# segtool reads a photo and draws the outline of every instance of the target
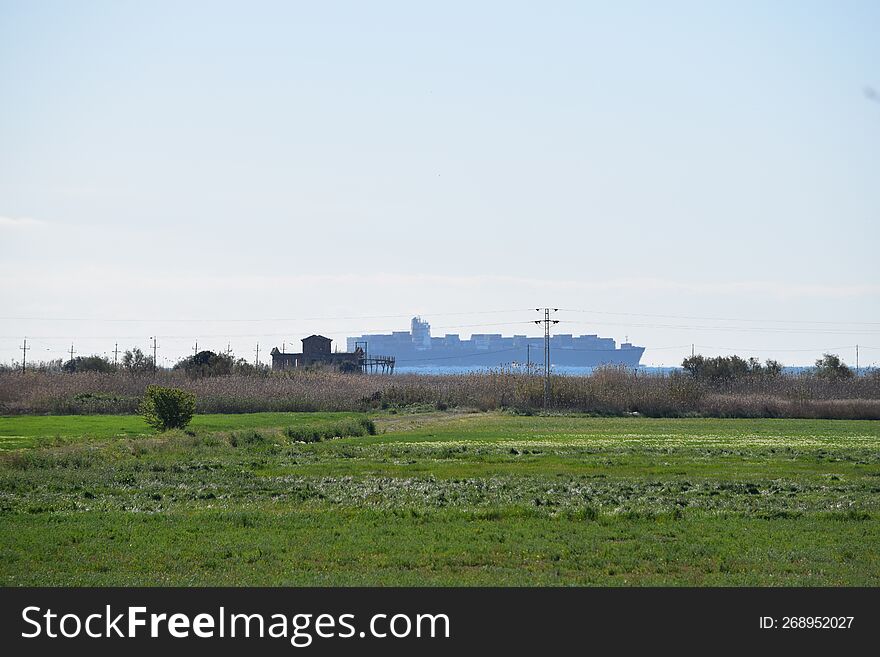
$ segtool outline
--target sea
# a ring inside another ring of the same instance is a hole
[[[400,374],[435,375],[449,375],[473,373],[482,373],[501,370],[519,372],[524,372],[526,368],[508,365],[494,367],[478,366],[427,366],[415,367],[399,366],[395,367],[394,372]],[[570,366],[558,366],[552,365],[551,371],[554,375],[565,376],[589,376],[595,368]],[[646,375],[662,375],[677,371],[682,371],[681,367],[641,366],[632,369]],[[809,371],[813,368],[807,366],[799,367],[784,367],[783,372],[791,374],[801,374]],[[539,364],[532,368],[534,373],[543,374],[543,366]],[[864,375],[867,369],[863,367],[860,373]]]
[[[519,367],[507,365],[494,367],[480,366],[428,366],[416,367],[396,366],[393,372],[403,374],[436,375],[447,375],[477,373],[482,373],[501,370],[517,372],[525,372],[525,367]],[[594,368],[589,367],[559,366],[552,365],[551,372],[556,375],[569,376],[585,376],[591,374]],[[637,367],[637,371],[649,374],[665,374],[682,368],[668,367]],[[533,366],[532,371],[539,374],[543,374],[543,366],[538,364],[537,368]]]

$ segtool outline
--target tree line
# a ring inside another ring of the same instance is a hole
[[[784,374],[784,365],[772,358],[762,362],[755,358],[745,359],[737,355],[709,357],[698,354],[684,359],[681,364],[683,370],[697,380],[721,384],[743,379],[774,378]],[[31,365],[29,369],[37,371],[75,373],[91,372],[106,373],[120,372],[131,373],[145,373],[157,370],[153,357],[136,347],[124,352],[118,365],[106,357],[98,355],[80,356],[64,361],[60,359]],[[250,375],[267,372],[269,368],[264,364],[256,366],[242,358],[236,359],[229,354],[203,350],[176,363],[171,370],[182,371],[195,378],[231,375]],[[813,372],[818,378],[834,381],[854,378],[855,374],[837,355],[826,353],[815,361]],[[0,364],[0,371],[10,371],[21,368]]]
[[[124,351],[119,362],[115,363],[105,356],[97,355],[79,356],[66,360],[59,359],[29,364],[27,369],[33,371],[49,372],[82,373],[90,372],[105,373],[123,372],[136,374],[152,372],[158,369],[152,356],[145,354],[139,347]],[[177,362],[171,369],[185,372],[194,377],[220,376],[233,374],[248,375],[265,372],[268,368],[264,365],[256,366],[242,358],[236,359],[232,355],[204,350]],[[21,371],[20,366],[0,365],[0,371]]]
[[[763,364],[756,358],[744,359],[736,355],[730,356],[705,357],[699,354],[683,359],[682,368],[696,379],[716,383],[721,383],[750,378],[773,378],[782,375],[785,367],[776,360],[768,359]],[[853,378],[856,374],[837,355],[826,353],[815,362],[814,372],[817,377],[828,380],[840,380]]]

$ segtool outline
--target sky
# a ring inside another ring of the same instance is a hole
[[[29,361],[89,354],[158,344],[159,364],[169,364],[198,349],[227,349],[249,360],[314,333],[326,334],[342,350],[349,335],[407,329],[412,314],[428,318],[435,333],[538,333],[536,307],[558,307],[556,333],[597,334],[644,345],[646,365],[674,365],[691,353],[755,356],[806,365],[829,349],[853,365],[858,343],[861,365],[880,364],[880,2],[586,2],[24,2],[0,0],[0,362],[20,361],[26,336]]]

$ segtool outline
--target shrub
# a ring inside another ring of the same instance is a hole
[[[300,426],[298,427],[289,427],[285,429],[285,435],[289,438],[295,441],[308,443],[319,442],[323,439],[324,435],[322,431],[316,428],[304,426]]]
[[[375,435],[377,431],[374,421],[369,418],[362,418],[358,420],[345,420],[326,426],[299,426],[286,428],[284,432],[287,437],[295,441],[310,443],[340,437],[357,437],[365,435]]]
[[[261,432],[251,429],[231,433],[229,441],[232,447],[238,447],[244,445],[251,445],[264,443],[268,440]]]
[[[190,421],[195,411],[195,405],[196,399],[193,393],[174,388],[150,385],[147,389],[139,410],[148,425],[160,431],[165,431],[171,429],[183,429]]]

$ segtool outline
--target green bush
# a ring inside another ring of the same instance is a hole
[[[292,440],[305,443],[319,442],[324,438],[325,432],[313,427],[303,426],[299,426],[297,427],[288,427],[285,431],[285,435]]]
[[[150,385],[147,389],[139,411],[148,425],[160,431],[165,431],[171,429],[183,429],[190,421],[195,411],[196,399],[194,393],[175,388]]]
[[[361,418],[357,420],[343,420],[327,426],[302,426],[288,427],[283,431],[287,437],[298,442],[314,443],[334,438],[355,437],[366,435],[374,435],[378,432],[374,421],[369,418]]]
[[[252,429],[242,431],[234,432],[230,433],[230,444],[234,447],[245,445],[251,445],[265,443],[268,439],[262,433]]]

